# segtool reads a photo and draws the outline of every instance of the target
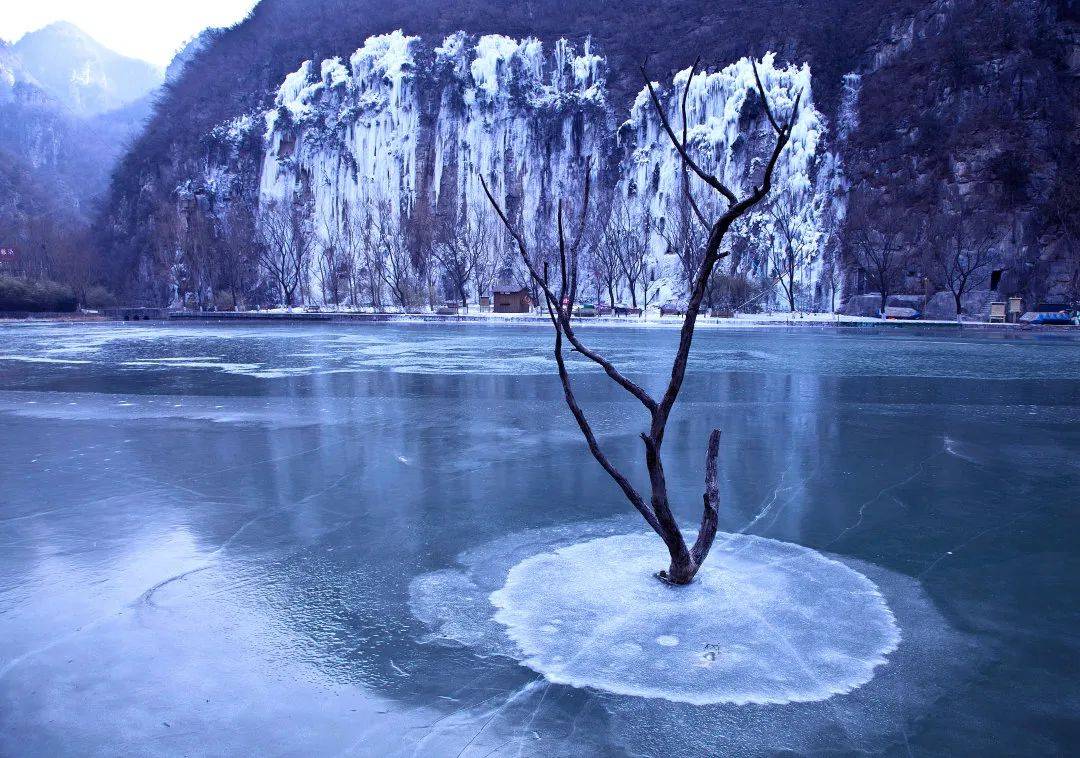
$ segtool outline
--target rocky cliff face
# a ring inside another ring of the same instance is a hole
[[[901,235],[903,258],[896,271],[899,290],[930,287],[937,216],[962,206],[994,235],[995,268],[1010,270],[1011,286],[1041,298],[1076,234],[1076,206],[1067,168],[1076,157],[1077,90],[1067,50],[1077,25],[1071,5],[1043,0],[979,3],[969,0],[858,3],[843,1],[802,4],[797,12],[780,0],[737,9],[691,0],[611,5],[585,0],[570,7],[544,0],[531,4],[528,21],[485,0],[402,2],[392,8],[365,0],[307,3],[265,0],[246,23],[217,37],[173,86],[154,124],[120,169],[101,229],[117,278],[156,301],[182,290],[210,293],[220,287],[211,266],[192,257],[189,231],[240,206],[302,208],[315,237],[304,297],[335,300],[341,262],[313,260],[318,249],[339,247],[355,223],[402,239],[416,268],[446,228],[467,228],[486,202],[478,184],[482,175],[541,250],[559,197],[576,198],[587,164],[593,178],[596,226],[622,217],[647,240],[648,259],[639,293],[625,280],[616,296],[655,301],[680,297],[679,265],[687,221],[679,163],[643,99],[635,66],[650,52],[670,114],[689,74],[678,71],[703,50],[707,72],[690,81],[689,126],[695,153],[736,188],[756,180],[768,134],[745,54],[779,51],[759,58],[770,98],[782,112],[797,91],[804,96],[795,144],[785,152],[776,208],[762,208],[731,235],[731,274],[748,286],[768,286],[777,270],[776,247],[797,248],[799,305],[820,307],[869,288],[852,243],[854,225],[870,223]],[[518,277],[495,228],[489,242],[500,276]],[[781,37],[767,30],[775,17],[788,21]],[[520,36],[522,25],[536,27],[539,37]],[[436,299],[429,270],[427,300]]]
[[[1080,228],[1078,193],[1074,190],[1080,131],[1080,68],[1077,64],[1077,9],[1074,4],[1024,0],[1008,3],[977,3],[960,0],[934,0],[903,21],[884,28],[880,40],[869,49],[860,71],[864,83],[858,107],[867,117],[862,127],[853,131],[846,154],[848,171],[855,192],[874,199],[878,215],[900,227],[903,218],[931,217],[947,207],[962,207],[993,240],[993,268],[1002,275],[998,300],[1010,289],[1032,301],[1080,298],[1080,261],[1074,241]],[[934,274],[926,260],[939,240],[925,228],[905,230],[911,259],[907,267],[910,281]],[[979,287],[990,287],[989,277]]]

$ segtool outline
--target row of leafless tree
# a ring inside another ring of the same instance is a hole
[[[851,202],[847,226],[847,241],[854,264],[865,277],[867,290],[879,294],[882,310],[891,295],[900,293],[906,280],[914,276],[927,282],[935,288],[949,291],[953,298],[957,317],[962,313],[964,296],[988,284],[993,268],[1008,264],[1000,255],[995,220],[972,200],[959,196],[947,197],[924,213],[901,219],[890,218],[878,208],[872,200],[855,194]]]
[[[425,228],[387,200],[343,206],[316,229],[310,205],[299,202],[277,203],[230,202],[224,210],[211,208],[195,197],[180,215],[171,272],[175,289],[199,306],[273,302],[291,306],[310,301],[407,309],[455,301],[464,306],[490,291],[499,279],[533,287],[536,302],[543,302],[539,289],[521,262],[511,255],[506,231],[494,225],[481,208],[466,208],[453,219],[429,221]],[[878,210],[873,200],[855,192],[850,199],[843,248],[834,240],[822,243],[809,216],[813,209],[784,190],[770,197],[758,213],[738,221],[725,238],[725,250],[735,253],[730,266],[712,268],[702,296],[705,309],[738,310],[779,296],[791,312],[808,303],[833,310],[846,275],[859,271],[861,289],[879,294],[883,309],[891,295],[900,293],[914,276],[952,294],[959,315],[967,294],[986,285],[993,268],[1004,266],[994,233],[998,226],[968,198],[948,196],[929,211],[898,220]],[[683,291],[691,291],[709,241],[706,231],[697,220],[690,202],[661,225],[626,199],[597,204],[585,219],[579,248],[582,295],[613,306],[626,298],[633,307],[656,305],[658,274],[653,253],[662,250],[678,258]],[[534,266],[554,263],[552,241],[542,227],[527,235]],[[741,269],[739,259],[751,253],[758,262],[756,276]],[[77,256],[64,256],[71,266],[78,263]],[[817,291],[808,290],[812,278]]]
[[[532,287],[535,302],[543,302],[538,288],[512,254],[507,234],[478,208],[465,208],[453,219],[435,219],[421,225],[387,200],[342,206],[333,217],[316,222],[310,204],[234,200],[216,207],[198,195],[181,201],[179,214],[174,199],[161,204],[171,232],[153,241],[160,268],[171,282],[172,298],[200,307],[317,302],[407,309],[439,305],[444,301],[475,302],[501,280]],[[948,290],[959,315],[970,292],[986,287],[994,269],[1009,272],[1008,288],[1034,301],[1043,295],[1038,285],[1047,278],[1020,250],[1010,255],[998,221],[976,198],[951,194],[900,220],[882,208],[873,196],[856,190],[849,198],[843,236],[819,240],[808,216],[814,210],[786,191],[779,191],[731,229],[725,239],[731,265],[713,268],[704,291],[705,311],[750,310],[777,302],[791,311],[807,307],[835,311],[839,293],[877,292],[882,308],[893,294]],[[690,293],[708,240],[687,202],[661,224],[626,199],[593,203],[580,244],[582,297],[611,305],[624,301],[636,307],[658,305],[657,253],[675,256],[682,281],[676,290]],[[84,241],[43,228],[34,235],[39,244],[21,250],[18,277],[55,279],[73,285],[81,303],[94,301],[95,261]],[[535,265],[554,262],[550,228],[539,224],[527,233]],[[1073,299],[1080,299],[1080,247],[1066,234],[1070,254],[1064,265],[1071,272]],[[1080,225],[1068,215],[1060,225],[1068,231]]]
[[[225,209],[209,209],[195,199],[180,213],[171,265],[172,284],[177,293],[201,308],[224,297],[226,306],[241,306],[252,301],[293,306],[314,300],[332,304],[410,307],[436,304],[443,295],[466,304],[471,293],[490,292],[499,262],[490,240],[490,226],[473,213],[423,244],[417,244],[389,202],[375,202],[354,207],[343,206],[336,216],[316,224],[310,204],[302,202],[263,202],[231,200]]]

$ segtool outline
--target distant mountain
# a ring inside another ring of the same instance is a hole
[[[22,75],[30,77],[46,92],[61,102],[75,115],[94,115],[114,110],[143,97],[161,85],[165,73],[149,63],[123,56],[108,49],[71,24],[60,22],[27,34],[5,51],[18,60]],[[0,69],[5,66],[0,58]]]
[[[40,253],[43,261],[33,275],[64,276],[55,263],[65,256],[60,249],[82,238],[117,161],[142,131],[153,110],[165,73],[152,65],[111,52],[71,24],[55,24],[22,37],[15,45],[0,40],[0,244]]]

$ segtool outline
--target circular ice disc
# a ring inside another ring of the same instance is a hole
[[[860,573],[807,547],[748,535],[721,534],[696,581],[685,588],[665,585],[653,576],[665,564],[666,550],[654,534],[634,534],[599,538],[530,557],[511,568],[504,586],[490,595],[496,617],[522,652],[523,663],[553,682],[623,694],[697,704],[811,702],[847,692],[868,682],[901,640],[894,617],[874,583]]]

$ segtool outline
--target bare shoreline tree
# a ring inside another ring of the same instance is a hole
[[[774,276],[779,282],[784,291],[790,314],[796,311],[796,297],[800,276],[804,270],[810,266],[816,253],[816,240],[805,240],[804,221],[795,199],[789,192],[780,192],[769,206],[769,214],[772,220],[775,233],[770,250],[770,261]]]
[[[255,286],[260,255],[260,244],[259,235],[256,225],[256,211],[252,200],[237,197],[230,202],[224,218],[221,252],[219,260],[220,274],[223,284],[230,295],[233,309],[240,310],[245,306],[247,297]]]
[[[296,294],[308,272],[313,236],[308,215],[303,208],[293,203],[274,202],[267,205],[261,213],[259,228],[264,240],[259,250],[260,263],[272,279],[278,291],[282,296],[284,306],[292,308],[296,303]]]
[[[606,292],[608,300],[608,306],[614,310],[616,302],[616,289],[619,277],[619,263],[612,247],[602,240],[596,244],[592,246],[588,254],[588,272],[596,290],[597,305],[601,302],[601,292]]]
[[[317,244],[317,261],[319,280],[322,293],[323,302],[339,306],[342,301],[342,274],[348,274],[342,230],[342,225],[337,218],[326,218],[323,224],[323,229]]]
[[[434,244],[432,254],[443,270],[455,297],[463,309],[468,308],[468,284],[474,280],[482,281],[488,278],[483,269],[489,253],[489,238],[488,227],[478,213],[471,213],[467,207],[458,220],[443,231],[442,239]],[[480,286],[478,283],[478,298]]]
[[[991,224],[970,214],[959,200],[958,206],[938,219],[930,219],[934,241],[931,257],[931,263],[940,281],[950,292],[954,299],[956,317],[961,318],[964,295],[984,284],[990,277],[990,266],[994,258],[993,251],[994,241]]]
[[[423,272],[419,271],[414,260],[406,238],[394,216],[392,203],[384,198],[369,202],[365,229],[367,250],[369,254],[369,266],[377,271],[381,281],[377,284],[380,288],[384,285],[388,288],[394,305],[403,311],[415,305],[419,300],[424,287],[421,277]]]
[[[727,210],[710,222],[689,193],[686,198],[699,222],[710,230],[702,262],[693,283],[667,388],[659,401],[621,373],[611,362],[582,343],[570,322],[578,285],[578,254],[584,231],[590,192],[590,167],[586,162],[581,217],[575,237],[569,242],[564,228],[562,199],[557,206],[558,282],[553,284],[546,263],[541,270],[534,266],[524,237],[511,221],[481,175],[482,186],[491,205],[514,240],[531,279],[542,293],[555,334],[554,353],[566,402],[593,455],[648,524],[663,540],[670,556],[669,568],[656,574],[659,579],[677,586],[692,582],[711,549],[718,526],[717,462],[721,432],[716,428],[710,435],[706,457],[704,507],[697,538],[689,547],[670,507],[661,451],[668,420],[684,380],[697,317],[714,268],[727,251],[720,251],[723,239],[733,223],[768,196],[779,156],[789,142],[802,95],[797,96],[788,119],[781,124],[773,113],[754,65],[756,85],[765,113],[777,139],[763,171],[761,183],[742,199],[694,160],[687,147],[687,96],[698,66],[696,61],[681,96],[682,137],[675,133],[644,66],[642,70],[654,109],[685,167],[728,202]],[[563,353],[564,338],[578,353],[601,366],[612,380],[644,405],[650,416],[649,431],[641,434],[652,491],[649,504],[602,451],[587,417],[576,400]]]
[[[366,289],[372,308],[376,311],[382,310],[382,293],[386,265],[382,247],[378,240],[379,236],[374,227],[375,221],[373,203],[352,204],[345,210],[343,239],[352,262],[353,274],[354,306],[359,306],[361,292]]]
[[[889,298],[899,286],[904,258],[905,230],[896,224],[883,222],[877,209],[868,207],[863,197],[857,196],[858,203],[849,214],[850,242],[856,263],[865,274],[870,285],[877,288],[880,299],[880,312],[884,313]]]
[[[637,217],[632,213],[626,202],[618,202],[612,207],[608,223],[604,230],[601,244],[606,250],[605,258],[615,260],[627,284],[632,307],[638,307],[638,288],[639,282],[644,286],[641,295],[641,305],[643,309],[647,306],[649,281],[648,276],[648,256],[652,231],[651,216],[646,212]]]

